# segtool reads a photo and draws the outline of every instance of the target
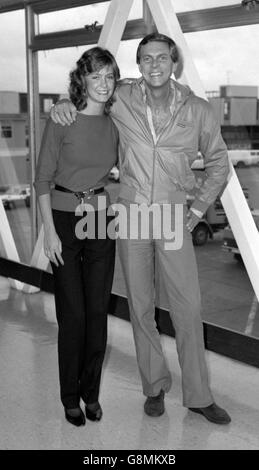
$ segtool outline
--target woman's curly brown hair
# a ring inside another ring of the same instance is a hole
[[[120,76],[119,68],[113,55],[106,49],[99,47],[94,47],[84,52],[76,64],[76,68],[70,72],[70,78],[69,93],[70,99],[79,112],[87,107],[87,89],[84,78],[89,74],[97,71],[106,66],[112,66],[115,81],[119,80]],[[110,108],[113,102],[113,96],[107,102],[105,106],[105,113],[109,113]]]

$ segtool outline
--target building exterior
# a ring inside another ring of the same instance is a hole
[[[258,87],[254,86],[246,86],[228,85],[226,86],[221,86],[219,92],[208,92],[207,95],[209,100],[213,106],[219,118],[223,137],[229,149],[259,149],[259,110]]]
[[[29,149],[28,126],[28,113],[27,94],[11,91],[0,91],[0,187],[4,187],[15,184],[27,184],[30,180],[30,162]],[[58,100],[60,95],[56,94],[40,94],[40,122],[41,132],[42,134],[49,111],[51,105]]]

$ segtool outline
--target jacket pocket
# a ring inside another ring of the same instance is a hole
[[[125,153],[121,159],[121,165],[120,170],[121,174],[125,179],[129,179],[135,182],[134,186],[138,185],[140,187],[147,185],[150,168],[149,170],[146,159],[145,158],[141,158],[142,154],[140,152],[139,159],[135,154],[130,147],[125,149]]]
[[[179,127],[186,128],[192,128],[194,127],[192,122],[191,122],[184,120],[179,121],[181,120],[179,120],[176,125]]]
[[[169,152],[162,155],[160,153],[158,159],[160,167],[163,171],[173,182],[176,185],[182,190],[188,191],[194,188],[196,182],[194,174],[190,167],[188,156],[184,152],[174,153]]]

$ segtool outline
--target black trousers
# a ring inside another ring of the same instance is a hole
[[[53,210],[53,215],[56,231],[62,243],[62,256],[65,264],[57,267],[51,262],[54,278],[56,314],[58,325],[58,356],[61,400],[65,408],[79,407],[80,397],[87,403],[92,403],[98,400],[102,366],[105,353],[107,338],[107,316],[114,271],[115,247],[115,241],[108,238],[104,239],[80,239],[76,236],[75,228],[80,218],[71,212]],[[95,217],[96,231],[98,226],[97,211]],[[113,217],[106,217],[107,225]]]

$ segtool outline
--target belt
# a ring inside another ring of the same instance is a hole
[[[92,196],[100,193],[104,191],[104,187],[96,188],[91,188],[87,190],[83,191],[80,191],[76,192],[69,189],[61,186],[59,185],[55,185],[55,189],[59,191],[70,193],[74,194],[79,200],[82,204],[83,203],[86,196],[88,200],[91,196]]]

